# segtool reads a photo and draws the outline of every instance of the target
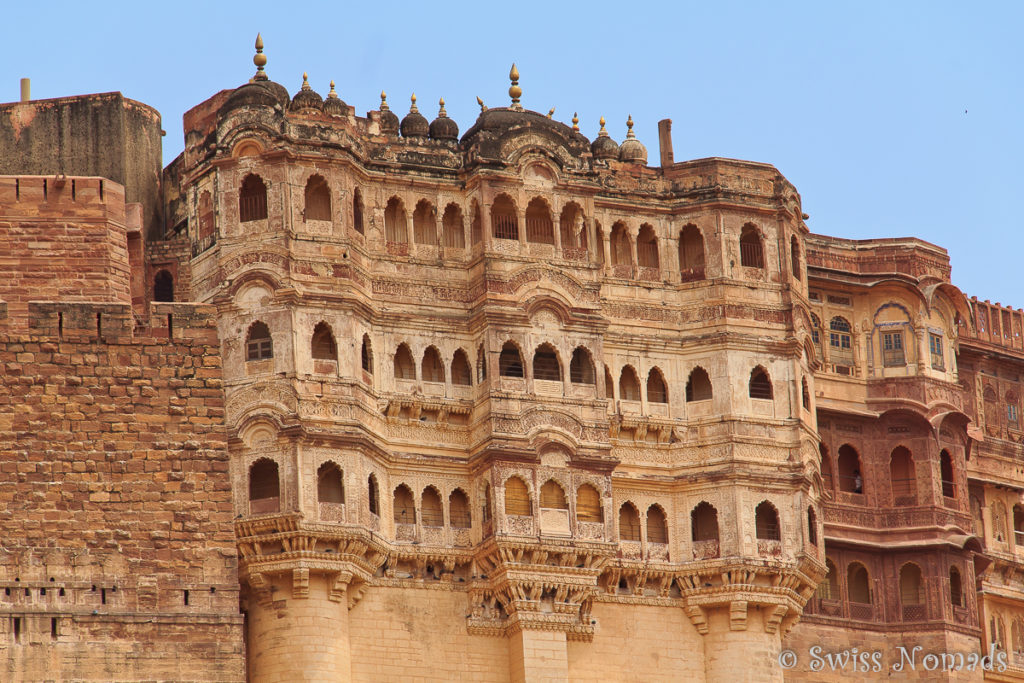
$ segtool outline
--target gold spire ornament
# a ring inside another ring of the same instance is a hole
[[[515,110],[521,110],[520,99],[522,93],[522,89],[518,84],[520,75],[514,62],[509,73],[509,77],[511,81],[511,85],[508,91],[511,98],[511,108]]]
[[[387,103],[386,98],[387,97],[386,92],[382,90],[380,96],[381,100],[380,111],[387,111],[390,109]]]
[[[304,71],[303,76],[303,82],[301,88],[304,91],[308,91],[312,89],[308,81],[308,73]]]
[[[635,135],[633,131],[634,122],[633,121],[631,115],[629,115],[627,121],[627,139],[635,139]]]
[[[602,115],[599,120],[600,128],[599,137],[610,137],[605,128],[606,120]]]
[[[440,110],[439,110],[438,117],[447,117],[447,113],[445,107],[445,102],[443,96],[439,101]]]
[[[479,104],[481,111],[481,113],[485,112],[489,109],[488,108],[484,103],[482,99],[478,96],[476,98],[478,104]]]
[[[418,109],[416,103],[417,98],[414,92],[411,96],[411,102],[410,113],[418,113]]]
[[[338,99],[338,96],[335,90],[335,81],[331,79],[330,84],[330,90],[328,96],[329,99]]]
[[[255,47],[256,53],[253,58],[253,64],[257,67],[257,71],[253,78],[254,81],[269,80],[264,70],[264,68],[267,62],[267,57],[263,53],[264,44],[260,33],[258,33],[255,43]]]
[[[572,119],[572,124],[573,124],[572,128],[574,132],[580,132],[578,113],[574,111],[574,115]]]
[[[552,107],[549,111],[547,115],[547,119],[552,119],[555,112],[556,107]]]

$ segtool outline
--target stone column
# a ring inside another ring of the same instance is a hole
[[[519,630],[510,637],[510,679],[515,683],[551,683],[568,681],[568,661],[566,635],[564,631],[552,630],[538,630],[525,628]]]
[[[783,682],[784,669],[777,663],[781,647],[781,638],[777,629],[770,633],[766,631],[764,620],[765,608],[749,609],[746,602],[735,601],[729,605],[708,611],[704,637],[706,683]]]

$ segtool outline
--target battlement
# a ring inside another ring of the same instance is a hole
[[[54,176],[0,176],[0,217],[43,217],[47,212],[78,218],[94,217],[108,219],[123,224],[125,220],[125,191],[123,186],[107,179],[96,177],[58,175]]]
[[[119,303],[86,302],[32,301],[28,303],[27,332],[32,336],[79,343],[100,342],[118,344],[129,344],[163,339],[201,344],[217,347],[218,343],[216,311],[212,305],[195,303],[151,303],[148,317],[140,318],[135,315],[131,305]],[[0,301],[0,331],[4,331],[6,322],[6,304]]]
[[[1002,347],[1019,353],[1024,351],[1024,311],[988,301],[979,301],[976,297],[972,297],[970,303],[973,310],[975,321],[974,330],[963,324],[960,329],[961,338],[967,340],[975,340]]]

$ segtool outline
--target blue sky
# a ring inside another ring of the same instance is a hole
[[[524,106],[569,121],[578,110],[582,132],[593,139],[602,115],[612,136],[622,141],[629,113],[653,163],[657,164],[657,120],[672,118],[676,161],[719,155],[772,163],[799,189],[812,231],[849,238],[917,236],[950,250],[954,282],[969,295],[1024,307],[1020,262],[1024,253],[1024,220],[1017,205],[1024,182],[1024,76],[1020,49],[1024,3],[906,2],[896,3],[754,2],[576,3],[253,3],[21,3],[5,9],[0,32],[0,101],[17,100],[19,77],[32,77],[34,98],[118,90],[161,111],[165,130],[165,164],[182,150],[181,113],[221,89],[237,87],[251,76],[254,37],[263,31],[270,77],[295,92],[307,70],[313,87],[324,95],[332,78],[341,97],[361,114],[378,106],[380,89],[386,89],[392,109],[404,116],[413,91],[424,114],[433,119],[441,96],[463,132],[473,124],[477,94],[490,106],[506,105],[510,63],[519,64]]]

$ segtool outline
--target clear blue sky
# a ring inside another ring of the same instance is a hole
[[[593,139],[603,114],[613,138],[624,139],[626,115],[632,114],[652,163],[657,163],[657,120],[672,117],[676,161],[720,155],[772,163],[800,190],[812,231],[849,238],[916,236],[948,248],[953,262],[953,282],[970,295],[1023,307],[1024,220],[1019,205],[1024,179],[1024,100],[1021,43],[1024,3],[911,2],[835,3],[811,2],[516,3],[453,2],[210,3],[17,3],[4,9],[0,32],[0,101],[17,100],[19,77],[32,77],[34,98],[118,90],[161,111],[166,131],[165,164],[183,149],[181,113],[221,89],[237,87],[253,75],[252,48],[257,30],[264,34],[270,77],[296,92],[304,70],[321,95],[334,78],[340,96],[361,114],[378,106],[382,87],[396,113],[404,115],[413,91],[424,114],[433,119],[440,95],[463,132],[475,121],[478,94],[491,106],[506,105],[509,64],[518,62],[524,105],[568,122],[578,110],[583,133]]]

